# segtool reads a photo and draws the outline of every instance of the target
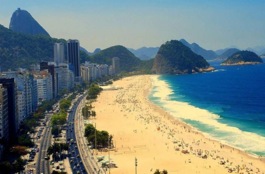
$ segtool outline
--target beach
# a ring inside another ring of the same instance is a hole
[[[225,145],[202,134],[192,127],[176,119],[166,111],[149,101],[148,97],[153,83],[159,83],[156,75],[141,75],[124,78],[113,83],[114,88],[109,88],[112,90],[103,90],[96,100],[92,105],[96,113],[96,118],[91,120],[92,124],[96,123],[96,128],[100,130],[107,130],[113,137],[113,142],[114,148],[107,152],[98,152],[98,155],[107,158],[110,154],[110,158],[117,166],[117,168],[111,168],[111,173],[122,174],[135,173],[148,174],[154,173],[156,169],[163,170],[167,170],[169,174],[178,173],[221,173],[265,173],[265,159],[254,157],[240,150]],[[184,106],[182,112],[189,114],[190,111],[186,111]],[[137,168],[135,165],[135,160],[137,160]],[[164,93],[169,91],[160,91]]]

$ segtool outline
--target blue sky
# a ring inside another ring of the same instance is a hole
[[[106,48],[115,45],[122,45],[132,48],[139,48],[143,46],[159,46],[168,40],[185,38],[188,42],[195,42],[207,49],[217,49],[235,46],[241,49],[258,46],[265,46],[265,0],[151,0],[73,0],[47,0],[43,1],[33,0],[0,0],[0,24],[8,27],[12,13],[18,8],[26,10],[47,30],[52,37],[68,39],[76,39],[80,40],[81,45],[92,52],[95,48]]]

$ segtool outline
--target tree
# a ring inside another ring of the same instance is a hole
[[[34,144],[31,140],[29,136],[30,135],[24,134],[20,135],[18,137],[18,144],[24,146],[26,146],[30,147],[34,145]]]
[[[4,161],[0,163],[0,167],[1,171],[0,169],[0,174],[6,174],[11,173],[12,167],[12,166],[9,161]]]
[[[89,87],[88,92],[88,98],[92,99],[96,99],[98,95],[102,90],[102,87],[101,89],[98,85],[94,84],[93,84]]]
[[[91,116],[96,117],[96,112],[95,111],[91,111]]]
[[[155,169],[157,170],[153,173],[156,174],[168,174],[167,170],[164,170],[160,172],[159,169]]]
[[[24,165],[27,163],[25,161],[20,158],[19,158],[14,162],[13,167],[13,169],[15,173],[20,171],[24,170]]]
[[[95,134],[96,129],[95,128],[92,124],[88,124],[85,129],[85,135],[83,136],[88,137],[89,137]]]
[[[88,124],[85,129],[85,137],[87,137],[88,141],[89,142],[93,144],[95,142],[95,138],[98,138],[97,139],[97,147],[103,147],[101,148],[108,147],[110,141],[111,143],[112,141],[112,135],[111,137],[107,131],[100,131],[96,130],[94,126],[92,124]],[[96,133],[96,137],[95,136]]]
[[[64,111],[67,111],[71,105],[71,100],[66,99],[62,99],[60,102],[60,109]]]
[[[90,115],[89,107],[86,105],[82,108],[82,113],[83,117],[88,118]]]
[[[108,147],[109,143],[109,133],[106,131],[97,131],[97,142],[99,147]]]

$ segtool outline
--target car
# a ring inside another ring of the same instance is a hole
[[[49,160],[51,158],[49,156],[45,156],[44,158],[45,160]]]

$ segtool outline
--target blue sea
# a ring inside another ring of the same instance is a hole
[[[183,121],[191,125],[206,135],[221,142],[240,149],[252,154],[259,156],[265,156],[265,63],[258,65],[234,66],[216,66],[216,71],[210,73],[206,73],[187,75],[161,75],[153,83],[153,88],[149,96],[150,100],[170,113],[174,117]]]

